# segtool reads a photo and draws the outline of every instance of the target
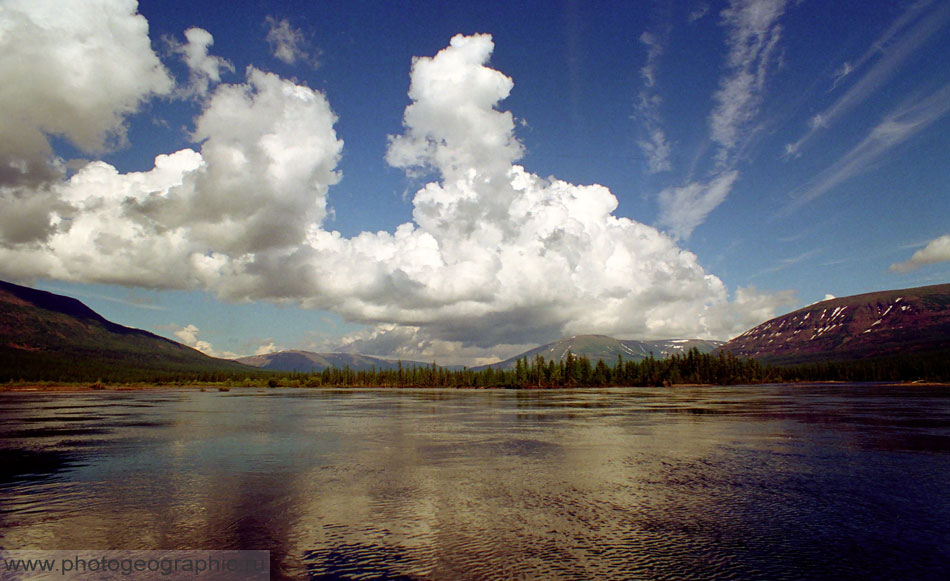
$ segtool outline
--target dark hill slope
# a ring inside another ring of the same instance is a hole
[[[138,381],[223,372],[239,372],[250,368],[233,362],[212,358],[196,350],[145,331],[122,326],[107,320],[76,299],[0,281],[0,381],[24,379],[34,381],[94,381],[100,378],[107,381]]]
[[[769,363],[782,364],[806,363],[820,361],[845,361],[905,355],[928,355],[946,352],[950,355],[950,284],[870,293],[826,300],[766,322],[727,342],[722,349],[739,356],[753,357]]]

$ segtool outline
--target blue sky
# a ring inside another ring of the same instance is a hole
[[[151,2],[50,3],[0,2],[0,77],[8,88],[0,97],[0,277],[78,297],[109,319],[175,338],[217,355],[245,355],[277,349],[346,350],[447,363],[483,363],[571,333],[603,333],[625,338],[730,337],[771,317],[827,297],[948,282],[950,273],[950,3],[944,1],[837,3],[811,1],[482,3],[372,2],[189,3]]]

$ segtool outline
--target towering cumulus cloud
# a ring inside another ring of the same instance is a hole
[[[495,109],[514,86],[509,78],[485,65],[494,47],[488,35],[469,37],[456,36],[450,46],[433,58],[418,59],[413,66],[410,96],[413,101],[404,114],[405,133],[390,140],[389,163],[417,171],[435,170],[441,178],[418,191],[413,201],[415,225],[403,225],[411,237],[427,241],[430,258],[401,265],[390,261],[393,273],[401,271],[418,286],[413,294],[433,306],[408,310],[401,324],[422,326],[439,339],[464,342],[470,337],[488,344],[503,342],[525,342],[571,332],[596,332],[658,336],[721,332],[721,321],[709,321],[710,307],[725,302],[727,295],[720,280],[703,272],[694,255],[678,248],[670,239],[653,228],[613,214],[618,200],[602,186],[576,186],[553,178],[543,179],[514,164],[522,154],[510,113]]]
[[[494,47],[489,35],[457,36],[436,56],[414,60],[403,134],[391,137],[386,161],[414,175],[433,178],[413,196],[413,220],[389,232],[363,233],[350,239],[324,228],[330,188],[341,179],[337,169],[343,144],[334,131],[335,116],[322,93],[250,67],[243,83],[218,85],[209,95],[192,133],[196,148],[158,156],[151,171],[124,174],[102,161],[90,162],[67,179],[25,180],[32,166],[57,167],[48,145],[18,151],[5,139],[4,167],[21,173],[0,183],[0,216],[36,206],[41,227],[31,236],[0,222],[0,275],[15,278],[51,277],[66,280],[210,291],[222,299],[279,301],[330,310],[370,327],[346,339],[351,347],[382,354],[474,362],[480,356],[505,355],[496,346],[536,343],[569,333],[592,332],[641,337],[707,336],[724,337],[749,326],[784,299],[740,288],[733,303],[720,279],[705,272],[694,255],[654,228],[614,214],[618,200],[602,185],[580,186],[531,174],[517,163],[523,154],[511,113],[496,108],[514,87],[511,79],[486,65]],[[102,135],[121,135],[121,121],[145,95],[171,91],[164,69],[150,50],[138,56],[137,66],[153,76],[152,82],[104,104],[103,121],[89,133],[61,131],[38,120],[24,130],[41,142],[54,129],[89,151],[101,145]],[[90,60],[87,73],[92,84],[112,76],[111,64]],[[147,47],[147,29],[134,13],[125,14],[136,42]],[[36,87],[38,102],[51,103],[46,116],[57,118],[52,96],[59,87]]]

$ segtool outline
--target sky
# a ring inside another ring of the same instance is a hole
[[[112,321],[170,337],[215,356],[236,357],[290,349],[357,352],[393,358],[470,365],[490,363],[562,337],[593,332],[627,339],[730,338],[766,320],[829,297],[950,282],[950,2],[945,0],[841,2],[775,0],[614,2],[236,2],[0,0],[0,278],[75,297]]]

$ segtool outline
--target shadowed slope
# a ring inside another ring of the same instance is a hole
[[[64,381],[165,379],[177,375],[220,372],[238,372],[249,368],[233,362],[212,358],[194,349],[151,333],[110,322],[76,299],[0,281],[0,380],[39,380]]]

